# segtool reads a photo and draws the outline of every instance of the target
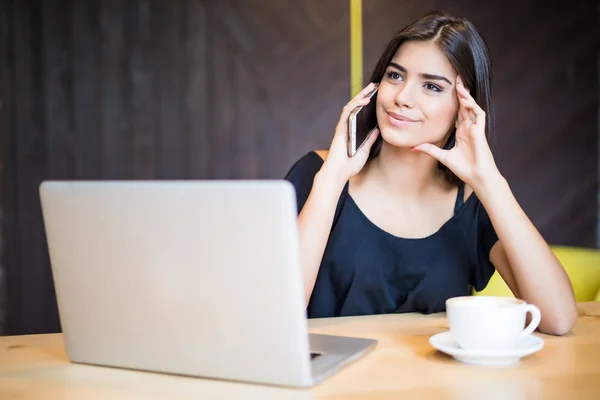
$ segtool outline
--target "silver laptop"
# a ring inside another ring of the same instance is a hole
[[[308,334],[299,251],[295,193],[292,185],[282,180],[235,180],[230,181],[45,181],[40,187],[41,203],[60,318],[67,354],[73,362],[175,374],[296,387],[311,387],[376,346],[376,340]]]

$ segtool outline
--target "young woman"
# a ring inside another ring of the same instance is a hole
[[[286,176],[296,189],[299,212],[298,219],[308,317],[323,317],[408,312],[430,313],[444,311],[446,299],[482,290],[496,269],[516,296],[539,307],[543,316],[538,330],[552,334],[565,334],[572,328],[577,315],[573,291],[567,275],[547,244],[520,207],[496,165],[488,144],[490,103],[491,65],[487,48],[476,28],[467,20],[440,13],[431,13],[411,24],[394,36],[376,65],[369,85],[343,108],[330,148],[308,153],[295,163]],[[379,83],[376,104],[379,129],[370,136],[355,156],[347,157],[347,119],[352,109],[370,102],[365,96],[375,83]]]

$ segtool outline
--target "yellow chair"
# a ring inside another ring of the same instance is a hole
[[[552,246],[550,247],[565,269],[573,286],[575,294],[576,301],[580,302],[587,301],[600,301],[600,250],[583,248],[560,246]],[[474,292],[474,295],[500,296],[509,297],[513,297],[512,293],[504,281],[499,274],[495,272],[486,287],[480,292]]]

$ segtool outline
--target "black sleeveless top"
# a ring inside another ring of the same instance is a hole
[[[459,188],[453,217],[436,232],[428,237],[415,239],[397,237],[383,230],[374,224],[365,216],[349,194],[347,183],[339,198],[331,231],[308,307],[307,312],[309,318],[410,312],[432,313],[445,311],[445,302],[449,297],[470,295],[473,287],[479,292],[486,286],[495,269],[489,258],[489,253],[498,238],[485,210],[474,193],[464,202],[463,186]],[[324,162],[316,152],[309,152],[295,163],[285,177],[295,187],[299,214],[311,190],[314,177]]]

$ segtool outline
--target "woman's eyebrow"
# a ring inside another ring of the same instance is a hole
[[[451,85],[453,84],[445,77],[440,75],[439,75],[424,73],[420,73],[419,75],[423,78],[429,80],[439,80],[444,81]],[[390,61],[389,65],[404,73],[407,73],[407,69],[400,65],[396,63]]]

